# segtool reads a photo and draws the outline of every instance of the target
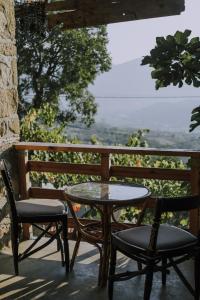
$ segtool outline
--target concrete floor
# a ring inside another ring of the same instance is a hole
[[[65,271],[60,262],[60,254],[55,252],[56,248],[55,244],[44,249],[33,256],[20,263],[20,276],[13,276],[13,264],[12,257],[8,248],[0,254],[0,299],[12,300],[26,300],[47,299],[60,300],[64,299],[75,300],[108,300],[106,288],[102,289],[97,287],[98,262],[98,253],[94,247],[86,243],[82,243],[80,251],[75,264],[74,271],[69,274],[66,278]],[[167,280],[167,285],[164,289],[161,284],[161,278],[160,274],[155,274],[151,300],[161,299],[164,300],[189,300],[194,299],[172,271]],[[137,300],[142,299],[144,279],[142,277],[123,282],[115,283],[114,296],[113,300]],[[125,257],[121,256],[118,260],[119,267],[122,269],[129,267],[135,267]],[[192,279],[192,264],[189,262],[183,266],[188,276]],[[23,248],[30,242],[25,242],[20,244]],[[74,244],[70,240],[71,250]]]

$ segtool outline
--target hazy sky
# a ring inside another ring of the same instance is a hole
[[[185,5],[186,9],[181,15],[169,17],[158,18],[143,20],[128,22],[119,23],[108,25],[108,29],[109,41],[108,49],[113,59],[113,64],[118,64],[135,59],[149,53],[149,52],[155,45],[155,38],[158,36],[165,36],[169,34],[174,34],[178,30],[184,31],[186,29],[192,30],[192,36],[200,36],[200,0],[185,0]]]

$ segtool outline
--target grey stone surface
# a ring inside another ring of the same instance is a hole
[[[0,278],[0,286],[1,288],[0,299],[9,300],[18,300],[16,299],[31,300],[41,299],[50,300],[60,300],[64,299],[79,300],[103,300],[108,299],[106,288],[102,289],[97,287],[97,283],[99,256],[97,249],[86,243],[81,243],[80,251],[75,264],[74,269],[66,278],[65,271],[60,262],[60,253],[55,253],[56,245],[48,247],[32,257],[21,262],[20,267],[20,276],[13,276],[13,267],[12,258],[7,251],[0,256],[0,263],[1,267]],[[163,288],[161,282],[161,274],[155,274],[151,300],[192,300],[193,298],[173,272],[168,277],[166,288]],[[114,295],[113,300],[142,300],[144,283],[144,278],[140,277],[124,282],[119,282],[115,284]],[[132,263],[123,256],[118,256],[118,264],[121,270],[136,268],[136,265]],[[192,264],[189,262],[182,267],[186,271],[186,275],[190,277],[192,282]],[[70,241],[70,246],[71,252],[75,242]],[[25,242],[22,247],[26,245],[30,242]]]
[[[13,88],[13,83],[12,68],[11,57],[3,55],[0,55],[0,89],[9,89]]]
[[[13,40],[15,37],[15,26],[14,7],[14,1],[12,0],[0,0],[0,38],[4,40],[8,39],[9,40]]]
[[[14,0],[0,0],[0,157],[6,157],[11,161],[13,161],[13,157],[9,150],[14,142],[16,142],[19,138],[19,122],[17,114],[18,97],[17,88],[17,70],[16,57],[15,34]],[[7,217],[7,207],[2,197],[2,191],[0,191],[0,248],[4,245],[8,243],[10,237],[9,230],[9,225],[10,221]],[[2,182],[0,186],[2,188]]]

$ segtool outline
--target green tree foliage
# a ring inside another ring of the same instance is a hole
[[[82,143],[77,139],[68,140],[66,129],[62,124],[58,125],[56,121],[56,113],[49,104],[44,104],[42,108],[36,109],[31,108],[22,121],[21,130],[22,140],[36,142],[40,141],[58,143]],[[116,154],[111,156],[111,163],[117,165],[124,166],[154,168],[177,169],[185,169],[186,167],[182,160],[171,157],[154,157],[147,155],[143,156],[139,155],[128,155]],[[67,153],[59,152],[35,151],[31,153],[31,159],[42,161],[52,161],[72,163],[82,163],[95,164],[100,163],[100,158],[99,154],[87,153]],[[182,182],[178,182],[162,180],[136,179],[127,178],[120,181],[132,183],[134,182],[142,184],[150,188],[153,195],[158,196],[174,196],[183,195],[188,192],[188,187]],[[62,174],[42,173],[38,173],[32,172],[32,180],[35,185],[47,184],[51,184],[56,188],[61,188],[67,185],[90,180],[100,180],[100,178],[93,176]],[[148,133],[148,130],[140,130],[133,133],[129,138],[126,146],[131,147],[149,147],[144,135]],[[133,221],[138,217],[139,210],[133,207],[127,207],[122,210],[121,220]],[[97,137],[91,137],[91,144],[99,144]],[[187,218],[185,214],[182,223],[182,225],[187,225]],[[153,215],[149,212],[146,220],[151,221]],[[180,223],[177,215],[175,218],[176,223]],[[113,182],[118,178],[112,178]],[[95,213],[93,210],[93,217]]]
[[[186,164],[182,160],[174,157],[155,157],[147,155],[144,156],[140,155],[125,155],[117,154],[112,156],[112,164],[124,166],[149,168],[180,169],[186,169]],[[163,196],[167,197],[174,196],[180,196],[188,193],[189,189],[188,185],[183,182],[178,181],[164,180],[141,179],[126,178],[122,181],[130,183],[138,183],[143,185],[149,188],[153,196]],[[148,130],[139,130],[132,134],[129,138],[126,146],[131,147],[148,147],[148,144],[144,136],[150,131]],[[126,207],[122,210],[121,217],[121,221],[128,221],[133,222],[138,218],[140,210],[134,207]],[[187,215],[183,214],[172,214],[164,217],[164,222],[167,216],[167,218],[171,217],[172,223],[176,223],[177,226],[181,222],[182,226],[188,226],[188,220]],[[151,223],[153,216],[151,209],[147,211],[145,221]],[[113,180],[117,180],[114,177]]]
[[[64,123],[57,123],[57,114],[54,108],[49,104],[45,103],[39,109],[32,108],[27,112],[26,116],[22,119],[21,126],[21,141],[33,142],[64,143],[80,144],[81,142],[77,138],[69,139],[68,140],[66,128]],[[34,151],[30,153],[30,157],[35,160],[44,161],[52,161],[72,163],[83,163],[89,161],[92,163],[99,162],[100,158],[98,154],[97,155],[88,153],[89,154],[77,153],[52,152],[44,151]],[[31,175],[32,182],[36,185],[48,184],[48,183],[52,184],[56,188],[60,188],[68,184],[72,184],[83,181],[87,180],[94,179],[93,177],[89,177],[81,175],[51,174],[53,173],[37,173],[33,172]]]
[[[191,32],[190,30],[186,30],[183,32],[177,31],[173,36],[169,34],[166,38],[162,37],[156,37],[156,44],[155,48],[150,51],[150,55],[145,56],[142,61],[142,65],[148,65],[154,69],[151,73],[152,78],[156,80],[155,84],[155,88],[157,89],[168,86],[172,84],[175,86],[182,87],[184,83],[196,87],[200,87],[200,42],[199,37],[190,38]],[[196,127],[200,125],[200,106],[192,110],[192,115],[191,120],[190,131],[194,130]]]
[[[111,59],[107,51],[106,45],[108,41],[106,27],[102,26],[95,28],[88,28],[72,30],[62,30],[62,26],[57,26],[50,30],[44,28],[43,32],[39,32],[35,31],[31,32],[24,31],[20,24],[17,24],[17,42],[18,64],[19,86],[20,103],[19,110],[20,117],[24,117],[29,107],[38,108],[44,103],[51,103],[52,109],[54,107],[59,121],[72,122],[78,118],[88,126],[94,121],[93,117],[97,110],[97,106],[94,97],[88,90],[88,85],[93,83],[97,75],[110,69],[111,65]],[[26,98],[32,94],[31,98]]]

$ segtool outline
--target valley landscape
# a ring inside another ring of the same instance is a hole
[[[181,88],[172,86],[156,91],[149,67],[140,65],[142,59],[135,59],[135,60],[122,64],[114,66],[109,72],[103,74],[97,78],[93,85],[90,86],[90,90],[95,97],[98,105],[98,111],[95,120],[96,123],[89,129],[85,128],[82,124],[76,124],[67,129],[70,136],[77,136],[82,142],[89,142],[91,135],[95,135],[101,143],[110,144],[126,144],[128,136],[139,129],[150,129],[150,131],[146,136],[150,147],[175,148],[185,148],[200,149],[200,132],[198,128],[193,133],[189,133],[189,127],[192,109],[200,105],[200,89],[185,85]]]

